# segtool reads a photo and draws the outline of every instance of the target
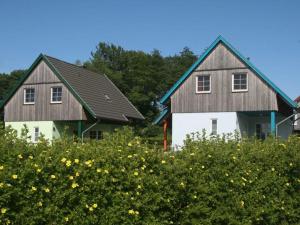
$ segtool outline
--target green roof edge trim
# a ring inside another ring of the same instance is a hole
[[[159,116],[154,120],[153,124],[159,124],[163,118],[166,118],[164,117],[168,114],[169,110],[168,109],[164,109],[164,110],[160,112]]]
[[[211,52],[217,45],[217,44],[221,42],[235,55],[242,61],[255,73],[272,88],[273,88],[275,92],[279,94],[284,100],[284,101],[292,107],[295,108],[297,107],[297,104],[290,98],[278,87],[268,78],[258,69],[248,60],[236,49],[227,41],[220,35],[217,38],[208,48],[198,59],[179,79],[166,93],[160,100],[160,104],[164,104],[169,98],[177,89],[187,78],[195,69]]]
[[[16,84],[9,93],[4,99],[1,103],[0,108],[3,108],[4,106],[19,88],[28,77],[38,64],[41,60],[45,60],[44,61],[47,65],[55,74],[69,90],[82,105],[82,106],[86,108],[89,113],[95,118],[96,118],[96,115],[92,110],[83,100],[71,86],[63,77],[59,72],[52,64],[47,58],[47,57],[42,54],[40,54],[34,62],[26,72]]]

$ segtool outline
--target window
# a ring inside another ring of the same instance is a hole
[[[33,88],[25,88],[24,91],[24,104],[34,104],[35,102],[35,89]]]
[[[34,129],[34,133],[33,138],[34,136],[34,142],[38,142],[39,136],[39,127],[35,127]]]
[[[61,103],[62,101],[62,87],[52,87],[51,90],[51,103]]]
[[[209,75],[200,75],[196,77],[196,93],[210,93],[211,91],[211,76]]]
[[[98,140],[103,139],[103,135],[102,131],[90,131],[89,135],[90,133],[90,139],[93,139]]]
[[[247,74],[245,73],[237,73],[232,75],[232,91],[234,92],[247,91],[248,89],[248,83]]]
[[[211,122],[212,120],[211,134],[212,135],[217,135],[217,119],[212,119]]]

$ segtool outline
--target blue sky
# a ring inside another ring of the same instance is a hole
[[[300,1],[296,0],[283,1],[277,0],[244,1],[218,0],[144,0],[76,1],[53,0],[49,1],[23,0],[0,0],[0,72],[9,72],[15,69],[21,69],[28,68],[40,52],[71,62],[78,59],[83,61],[89,59],[90,55],[100,41],[109,42],[120,45],[126,49],[142,50],[148,52],[155,48],[160,50],[163,55],[172,55],[181,51],[183,47],[188,46],[198,55],[213,42],[218,35],[222,35],[245,56],[250,57],[251,61],[277,85],[293,99],[300,94]]]

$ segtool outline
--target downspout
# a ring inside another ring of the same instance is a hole
[[[82,138],[82,142],[83,144],[84,133],[85,133],[93,127],[98,124],[100,120],[97,120],[97,121],[86,129],[82,132],[82,135],[81,140]]]
[[[278,135],[278,129],[279,125],[280,125],[289,119],[293,117],[298,113],[294,111],[294,113],[286,118],[277,123],[276,126],[275,135],[276,133],[275,137],[279,136]]]

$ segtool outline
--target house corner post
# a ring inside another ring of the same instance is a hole
[[[77,121],[77,134],[78,138],[81,138],[83,127],[83,122],[84,121],[81,120]]]
[[[164,151],[167,151],[167,130],[168,124],[167,120],[164,120],[163,123],[163,130],[164,140],[163,138]]]
[[[270,114],[271,114],[270,119],[271,117],[270,122],[270,130],[272,135],[275,136],[276,136],[277,131],[276,130],[276,113],[275,111],[271,111]]]

